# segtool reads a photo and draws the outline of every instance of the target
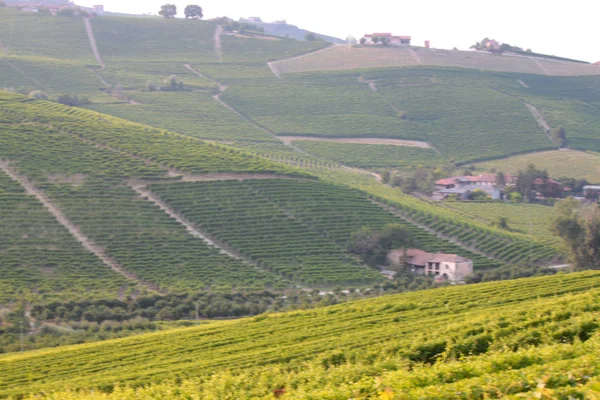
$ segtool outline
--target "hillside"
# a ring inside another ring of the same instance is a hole
[[[598,390],[598,305],[600,274],[589,272],[403,294],[341,305],[317,310],[268,315],[97,343],[0,356],[0,396],[45,392],[51,398],[95,398],[101,394],[48,394],[52,390],[83,389],[111,390],[117,385],[154,385],[137,391],[118,389],[111,398],[123,399],[167,395],[171,398],[271,398],[276,390],[284,398],[296,399],[323,398],[374,398],[382,393],[406,399],[428,398],[519,398],[523,393],[537,399],[536,393],[545,393],[547,398],[562,398],[569,395],[579,398]],[[165,379],[171,383],[160,386]]]

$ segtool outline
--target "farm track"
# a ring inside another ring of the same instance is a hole
[[[91,67],[87,67],[89,71],[93,73],[100,81],[105,87],[107,87],[111,85],[99,74],[92,68]]]
[[[87,17],[85,17],[84,20],[86,31],[90,44],[90,46],[93,52],[96,59],[100,65],[102,69],[106,68],[104,63],[101,57],[93,31],[93,30],[90,19]]]
[[[365,80],[363,76],[359,76],[358,80],[363,83],[367,83],[372,91],[373,91],[385,102],[395,111],[397,115],[402,111],[397,107],[388,99],[380,93],[377,89],[376,80]],[[428,142],[422,142],[427,144],[428,148],[433,149],[438,155],[443,156],[441,152],[434,147],[428,137],[424,133],[424,135]]]
[[[223,29],[221,25],[217,25],[215,29],[213,40],[214,42],[214,49],[217,61],[220,63],[224,62],[223,61],[223,54],[222,50],[221,37],[222,31]]]
[[[537,66],[542,70],[543,74],[548,76],[552,75],[548,69],[537,59],[536,58],[532,58],[532,59]]]
[[[279,63],[284,62],[301,59],[310,56],[318,54],[323,52],[328,51],[339,46],[347,46],[340,44],[334,44],[318,50],[312,52],[289,58],[275,60],[267,63],[268,66],[273,73],[278,79],[282,79],[280,70],[277,68],[276,64]]]
[[[49,198],[44,193],[25,178],[19,175],[11,169],[8,162],[0,162],[0,168],[12,179],[20,184],[25,190],[27,194],[35,197],[54,217],[61,225],[65,227],[72,236],[88,251],[93,254],[114,271],[120,274],[126,278],[150,290],[154,291],[158,289],[155,285],[143,281],[138,278],[132,273],[126,270],[111,257],[107,255],[105,250],[89,238],[51,202]]]
[[[418,65],[422,65],[423,63],[423,62],[420,57],[414,49],[410,48],[409,47],[409,52],[414,60]]]
[[[278,136],[278,138],[286,144],[301,140],[304,141],[315,141],[341,143],[360,144],[382,145],[386,145],[407,147],[430,148],[432,147],[426,142],[396,139],[372,138],[330,138],[324,137],[302,136]]]
[[[394,207],[389,206],[383,203],[378,202],[374,200],[370,200],[375,204],[379,206],[387,211],[392,213],[397,216],[411,224],[428,232],[429,233],[434,235],[441,239],[448,241],[489,259],[504,262],[490,255],[480,251],[472,246],[467,245],[463,243],[455,238],[447,236],[438,232],[424,224],[418,222],[404,213]]]

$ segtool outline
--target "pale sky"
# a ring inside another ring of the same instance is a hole
[[[430,40],[433,47],[467,49],[472,44],[486,37],[538,52],[594,62],[600,61],[600,47],[597,42],[600,37],[600,0],[498,0],[494,1],[470,0],[355,1],[323,0],[286,1],[282,0],[158,0],[76,0],[77,4],[88,6],[95,4],[104,4],[107,11],[131,13],[157,13],[162,4],[169,2],[177,4],[180,17],[187,4],[198,4],[203,7],[205,18],[227,16],[237,20],[241,17],[259,16],[265,21],[285,19],[289,23],[319,33],[344,38],[349,35],[359,38],[365,33],[380,32],[389,32],[399,35],[409,35],[413,37],[413,44],[421,46],[425,40]]]

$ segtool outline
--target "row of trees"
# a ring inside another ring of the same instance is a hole
[[[203,19],[203,9],[198,5],[189,5],[184,9],[185,19]],[[178,13],[176,4],[165,4],[160,8],[159,14],[165,18],[174,18]]]

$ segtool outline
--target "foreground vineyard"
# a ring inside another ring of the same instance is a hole
[[[109,390],[118,384],[144,385],[169,380],[202,379],[138,390],[142,397],[172,389],[173,398],[270,398],[274,391],[285,389],[284,398],[371,398],[387,390],[401,398],[422,398],[432,393],[444,398],[499,398],[538,390],[538,380],[545,382],[545,388],[558,395],[575,395],[593,389],[600,371],[596,355],[600,348],[597,311],[600,298],[600,274],[596,272],[581,273],[441,289],[383,297],[316,310],[270,315],[99,343],[0,356],[0,395],[18,395],[41,391],[90,388]],[[116,391],[113,398],[132,398],[134,391]],[[48,398],[70,398],[63,393]]]

